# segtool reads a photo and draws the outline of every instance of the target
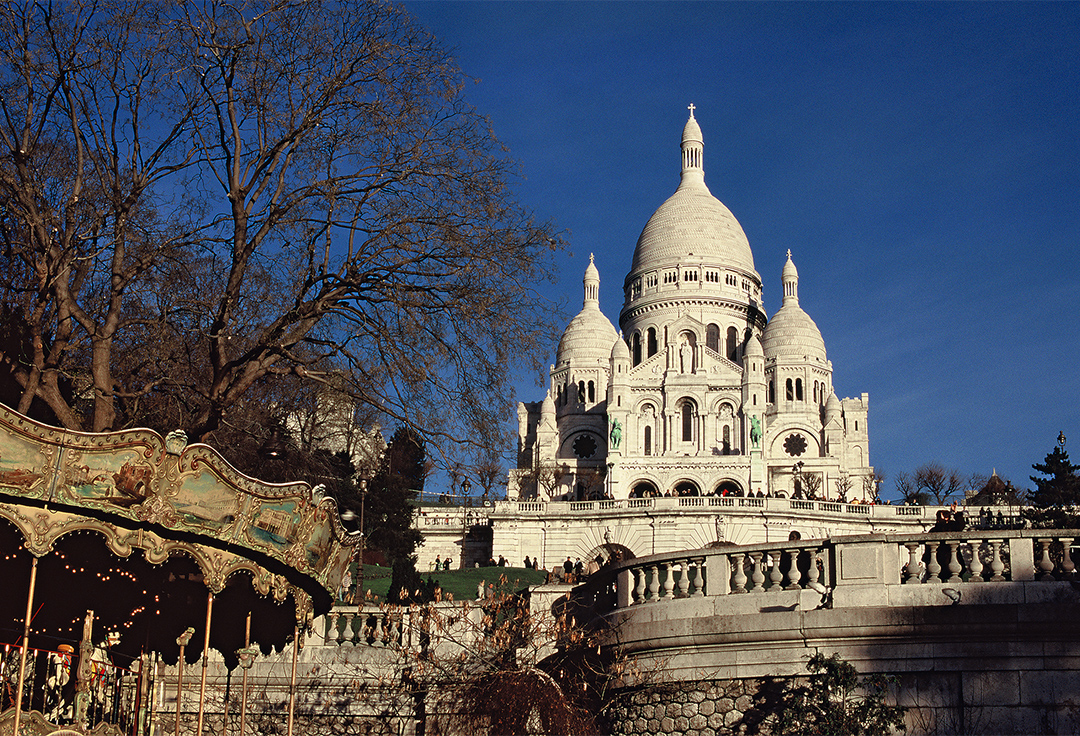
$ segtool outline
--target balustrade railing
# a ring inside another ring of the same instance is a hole
[[[734,496],[696,496],[617,499],[607,499],[588,501],[511,501],[497,502],[492,510],[496,513],[554,513],[587,514],[602,511],[618,512],[635,509],[650,509],[665,510],[719,508],[741,508],[764,509],[778,513],[788,511],[807,511],[832,515],[870,517],[933,517],[938,507],[848,503],[835,501],[797,499],[778,497]],[[421,525],[431,526],[460,524],[462,517],[444,513],[440,516],[422,517]]]
[[[917,535],[878,535],[871,537],[838,537],[825,540],[804,540],[698,550],[652,556],[620,563],[593,576],[588,585],[575,592],[575,597],[601,611],[622,606],[644,605],[694,597],[777,593],[783,591],[810,589],[823,594],[850,586],[1002,583],[1012,581],[1053,581],[1078,579],[1075,549],[1080,531],[1012,530],[969,530]],[[867,565],[867,570],[846,569],[844,578],[831,568],[843,557],[846,566]],[[866,554],[874,546],[882,547],[882,553]]]

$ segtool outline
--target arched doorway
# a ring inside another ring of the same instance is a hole
[[[679,497],[688,496],[700,496],[700,490],[697,485],[691,481],[681,481],[675,485],[673,496],[674,495]]]
[[[646,498],[658,496],[659,494],[657,487],[651,481],[643,480],[634,484],[629,495],[630,498]]]
[[[723,480],[717,487],[715,493],[719,496],[738,496],[742,495],[742,490],[738,483],[732,480]]]

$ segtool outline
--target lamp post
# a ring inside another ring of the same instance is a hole
[[[793,474],[795,481],[795,487],[793,495],[796,498],[803,498],[804,494],[803,493],[802,472],[804,465],[804,461],[797,461],[793,467]]]
[[[364,591],[364,553],[366,542],[366,535],[364,527],[364,511],[368,480],[366,470],[360,479],[360,523],[359,530],[360,534],[359,557],[357,576],[358,581],[357,594],[357,599],[358,608],[362,608],[365,600]]]
[[[471,488],[471,483],[466,475],[463,479],[461,484],[463,517],[463,530],[460,561],[459,559],[460,569],[465,569],[465,555],[467,532],[468,528],[467,519],[467,514],[469,499],[469,492]]]

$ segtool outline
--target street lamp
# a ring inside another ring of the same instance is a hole
[[[357,575],[358,583],[357,594],[357,599],[358,608],[363,608],[365,598],[364,589],[364,554],[366,543],[366,535],[364,525],[364,513],[368,479],[365,472],[361,477],[359,493],[360,497],[360,520],[359,531],[360,535],[359,554],[359,559]]]
[[[794,495],[795,498],[802,499],[804,494],[803,494],[802,471],[804,466],[804,462],[800,460],[793,465],[793,473],[796,484]]]
[[[465,569],[465,555],[467,531],[467,513],[469,498],[469,492],[471,488],[471,484],[467,476],[463,478],[461,485],[461,490],[463,497],[462,505],[463,513],[463,531],[461,549],[461,554],[459,562],[460,569]]]

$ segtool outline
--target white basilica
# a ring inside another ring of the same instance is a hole
[[[762,284],[743,228],[725,205],[713,196],[704,181],[702,133],[692,111],[682,133],[681,180],[677,189],[648,220],[636,244],[619,317],[621,337],[599,307],[600,274],[591,259],[584,276],[584,305],[562,334],[544,401],[519,405],[518,468],[511,471],[508,498],[539,500],[723,495],[810,498],[855,502],[872,496],[873,470],[868,459],[867,395],[839,400],[832,386],[832,369],[819,328],[798,303],[798,274],[790,253],[782,272],[782,307],[768,320],[762,299]]]

